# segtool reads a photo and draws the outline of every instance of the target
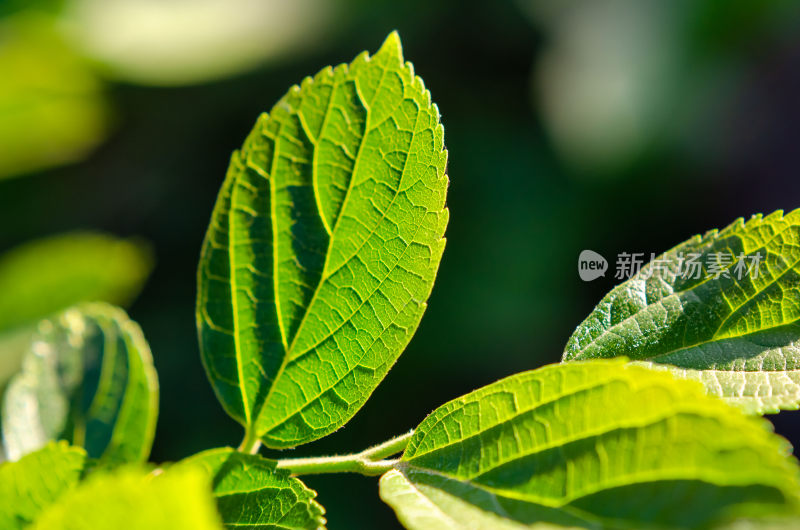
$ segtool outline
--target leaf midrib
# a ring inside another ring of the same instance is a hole
[[[479,477],[491,469],[469,478],[460,477],[426,467],[418,467],[407,461],[398,463],[398,469],[408,469],[412,471],[463,483],[495,495],[519,501],[533,503],[552,508],[561,509],[582,498],[610,489],[642,483],[681,480],[702,481],[714,485],[748,486],[760,484],[778,488],[776,480],[771,483],[762,482],[763,476],[750,475],[750,478],[738,476],[734,482],[729,474],[702,467],[694,467],[690,469],[648,470],[639,470],[618,476],[616,480],[599,481],[577,494],[563,496],[560,501],[552,497],[543,497],[530,494],[521,494],[509,489],[495,488],[479,482],[474,482],[475,478]],[[608,430],[605,434],[624,428],[646,427],[670,419],[666,417],[656,421]],[[598,436],[592,435],[571,440],[577,442]],[[742,447],[749,448],[753,444],[742,444]],[[694,475],[690,471],[701,471]],[[504,463],[514,462],[517,458]],[[519,457],[531,456],[527,454]]]
[[[480,472],[467,478],[448,475],[450,478],[475,484],[473,481],[503,466],[525,458],[574,443],[601,437],[614,432],[625,430],[646,428],[667,421],[679,415],[685,415],[708,419],[710,413],[720,412],[704,406],[699,406],[694,402],[689,402],[665,412],[657,413],[642,418],[638,418],[634,421],[622,422],[612,426],[608,425],[585,431],[576,436],[567,437],[518,452],[512,458],[493,463],[491,466],[480,470]],[[472,434],[457,441],[439,447],[422,455],[422,456],[440,453],[444,450],[453,448],[485,433],[488,429]],[[408,460],[403,460],[402,463],[417,469],[429,469],[422,467],[418,467],[413,464],[414,460],[421,457],[415,456]],[[531,409],[493,426],[494,428],[510,422]],[[762,442],[752,436],[748,436],[752,445]]]
[[[254,428],[258,417],[265,404],[268,403],[291,358],[291,354],[297,338],[301,333],[307,320],[309,310],[313,305],[319,295],[321,286],[327,278],[325,272],[328,266],[330,256],[334,241],[334,234],[350,197],[358,164],[361,158],[361,151],[368,135],[370,115],[370,106],[366,101],[360,90],[358,78],[354,76],[352,80],[358,97],[365,110],[367,118],[365,126],[365,131],[360,140],[353,168],[345,195],[337,218],[332,228],[322,273],[292,339],[288,345],[282,330],[282,336],[284,347],[284,354],[283,358],[265,398],[261,403],[255,417],[248,421]],[[272,223],[274,235],[277,217],[274,208],[274,177],[272,172],[270,180],[270,202],[272,206]],[[279,324],[281,320],[279,307],[277,306],[278,298],[276,289],[276,310]],[[375,94],[375,98],[379,92],[386,70],[385,68]],[[274,271],[275,282],[277,287],[277,267]],[[317,143],[313,142],[315,154],[318,149]],[[314,187],[315,200],[319,200],[317,196],[317,191]],[[274,170],[276,156],[272,160]],[[348,78],[352,69],[348,68]],[[277,143],[276,141],[275,155],[277,154]],[[277,254],[274,258],[277,265]],[[334,81],[334,88],[338,85]]]

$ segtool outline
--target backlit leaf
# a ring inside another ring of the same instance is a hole
[[[408,528],[524,528],[544,524],[586,528],[695,527],[733,516],[796,513],[798,506],[798,472],[786,441],[772,433],[767,421],[745,414],[706,394],[698,383],[674,379],[671,375],[617,360],[559,364],[511,376],[442,406],[425,419],[415,431],[398,465],[381,479],[381,495]]]
[[[316,493],[305,486],[299,479],[290,477],[287,470],[277,470],[275,461],[225,448],[204,451],[181,462],[171,469],[197,465],[204,470],[212,480],[212,488],[224,525],[232,529],[245,527],[252,530],[278,528],[286,530],[317,529],[325,526],[324,510],[314,499]]]
[[[189,469],[155,476],[137,468],[122,467],[113,473],[104,472],[94,473],[77,488],[65,494],[55,503],[45,510],[30,528],[34,530],[87,530],[110,529],[141,530],[218,530],[222,528],[209,489],[208,478],[198,469]]]
[[[21,529],[31,523],[42,510],[55,501],[66,491],[77,485],[85,466],[86,454],[82,449],[71,447],[64,442],[49,444],[43,448],[24,457],[18,461],[0,465],[0,528],[7,530]]]
[[[149,348],[138,326],[120,309],[100,303],[89,303],[69,309],[55,317],[41,322],[24,359],[22,371],[11,380],[3,401],[2,427],[6,453],[10,460],[15,460],[55,439],[65,439],[76,445],[85,447],[90,457],[99,459],[104,465],[143,461],[148,457],[154,434],[158,408],[158,383]]]
[[[750,412],[774,412],[780,409],[796,409],[800,403],[800,209],[785,215],[780,210],[764,218],[758,214],[745,223],[741,218],[720,232],[715,230],[693,238],[658,257],[633,277],[612,290],[577,329],[566,346],[564,361],[622,356],[677,367],[675,374],[703,382],[710,393],[723,397]],[[698,275],[690,259],[703,266]]]
[[[443,132],[437,108],[409,63],[404,64],[398,35],[392,34],[373,58],[361,53],[351,64],[326,69],[289,91],[268,114],[262,115],[240,151],[235,152],[217,201],[201,255],[197,317],[203,362],[215,390],[226,411],[272,448],[292,447],[322,437],[346,423],[364,403],[409,342],[423,315],[444,246],[443,234],[448,220]]]

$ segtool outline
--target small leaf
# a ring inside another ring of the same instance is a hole
[[[366,401],[409,342],[423,314],[442,255],[448,212],[444,205],[448,180],[444,173],[446,161],[438,110],[409,63],[404,64],[398,35],[392,33],[375,56],[359,55],[352,64],[325,69],[288,92],[268,114],[262,115],[240,151],[235,153],[221,190],[204,243],[198,274],[197,317],[203,364],[225,410],[270,448],[291,447],[323,437],[346,423]]]
[[[629,527],[696,527],[737,515],[793,514],[798,512],[798,468],[785,441],[772,433],[766,420],[744,414],[705,394],[699,384],[675,379],[671,375],[617,360],[559,364],[511,376],[453,401],[436,410],[418,426],[397,467],[381,478],[381,495],[408,528],[522,528],[543,523],[584,528]]]
[[[26,1],[22,12],[0,17],[0,33],[3,37],[0,47],[0,71],[4,73],[0,90],[0,180],[83,159],[93,147],[103,139],[108,128],[108,103],[103,93],[103,84],[91,67],[64,35],[59,23],[54,17],[41,14],[41,6]]]
[[[122,239],[98,233],[74,232],[41,239],[26,243],[7,252],[0,257],[0,332],[24,325],[37,323],[41,319],[49,317],[56,312],[81,302],[102,301],[117,305],[127,305],[138,293],[152,267],[152,257],[150,249],[139,241]]]
[[[17,462],[0,465],[0,528],[8,530],[21,529],[31,523],[42,510],[55,501],[66,491],[74,487],[78,482],[84,469],[86,454],[82,449],[71,447],[64,442],[49,444],[43,448],[22,458]]]
[[[276,528],[292,530],[324,528],[325,523],[323,507],[314,500],[316,493],[305,486],[299,479],[290,477],[288,471],[276,469],[275,461],[252,455],[241,453],[229,448],[222,448],[205,451],[180,462],[170,470],[187,466],[200,466],[211,478],[213,491],[224,525],[229,528],[269,529]]]
[[[69,530],[122,529],[129,530],[218,530],[222,528],[211,497],[207,478],[200,470],[190,469],[154,476],[136,468],[123,467],[112,473],[104,472],[94,473],[76,489],[65,494],[55,503],[45,510],[30,528],[34,530],[56,529]]]
[[[158,409],[158,383],[149,347],[138,326],[120,309],[100,303],[89,303],[68,310],[51,319],[42,321],[25,357],[22,372],[12,379],[4,396],[2,422],[6,453],[10,460],[15,460],[55,439],[65,439],[86,449],[90,457],[99,459],[102,465],[144,461],[149,454],[153,439]]]
[[[566,346],[563,360],[579,360],[622,356],[677,367],[676,374],[703,382],[710,393],[725,398],[749,412],[775,412],[780,409],[796,409],[800,404],[800,209],[785,215],[780,210],[764,218],[758,214],[745,223],[741,218],[720,232],[714,230],[693,238],[658,257],[634,276],[612,290],[577,329]],[[696,269],[691,262],[702,265],[702,270]]]

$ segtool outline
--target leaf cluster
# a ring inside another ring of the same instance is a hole
[[[507,377],[440,406],[410,432],[354,454],[292,459],[262,457],[258,450],[290,448],[317,440],[342,427],[362,407],[411,340],[427,306],[445,244],[447,178],[443,127],[428,90],[403,57],[398,35],[393,32],[375,55],[361,54],[352,63],[325,69],[292,88],[256,125],[232,159],[213,211],[198,267],[197,323],[201,358],[220,404],[244,429],[240,447],[210,449],[173,464],[147,465],[157,415],[158,385],[149,349],[139,327],[120,309],[104,303],[82,303],[43,314],[31,303],[37,324],[27,326],[21,365],[3,395],[2,426],[6,463],[0,466],[0,525],[4,528],[253,528],[312,529],[325,527],[324,508],[299,477],[307,474],[350,472],[379,477],[379,494],[408,529],[655,528],[795,527],[800,521],[800,470],[790,447],[759,414],[800,407],[800,210],[755,217],[690,239],[667,252],[610,292],[577,329],[565,347],[563,362]],[[759,273],[741,276],[720,255],[759,257]],[[686,254],[700,255],[704,274],[692,279],[682,273]],[[0,260],[0,285],[9,279]]]

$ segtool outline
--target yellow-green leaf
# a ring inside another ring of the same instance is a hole
[[[66,163],[80,160],[105,136],[108,125],[108,105],[103,94],[102,83],[94,73],[89,63],[81,57],[62,33],[57,21],[53,17],[37,14],[32,9],[0,18],[0,69],[3,81],[0,85],[0,180]]]
[[[71,447],[65,442],[49,444],[37,451],[27,455],[18,461],[0,465],[0,528],[7,530],[22,529],[32,522],[41,511],[54,502],[67,491],[76,486],[83,472],[87,454],[82,449]]]
[[[155,476],[137,468],[122,467],[113,473],[101,472],[93,474],[77,488],[65,494],[41,514],[30,528],[34,530],[84,530],[113,529],[138,530],[222,530],[215,508],[208,479],[201,470],[189,469]]]
[[[448,181],[445,175],[446,156],[438,110],[410,63],[404,63],[398,35],[393,32],[376,55],[361,54],[350,64],[326,69],[292,89],[257,124],[233,159],[215,207],[200,259],[197,316],[202,357],[211,382],[226,411],[245,426],[251,438],[260,438],[269,447],[284,448],[315,440],[339,428],[357,412],[405,348],[422,318],[444,247],[443,235],[448,219],[445,198]]]
[[[616,360],[567,363],[514,375],[445,404],[430,415],[417,428],[396,468],[381,479],[381,495],[408,528],[525,528],[545,524],[586,528],[697,527],[741,515],[756,516],[798,513],[798,467],[785,440],[773,434],[769,422],[746,414],[706,394],[700,384],[673,378],[670,374]]]

